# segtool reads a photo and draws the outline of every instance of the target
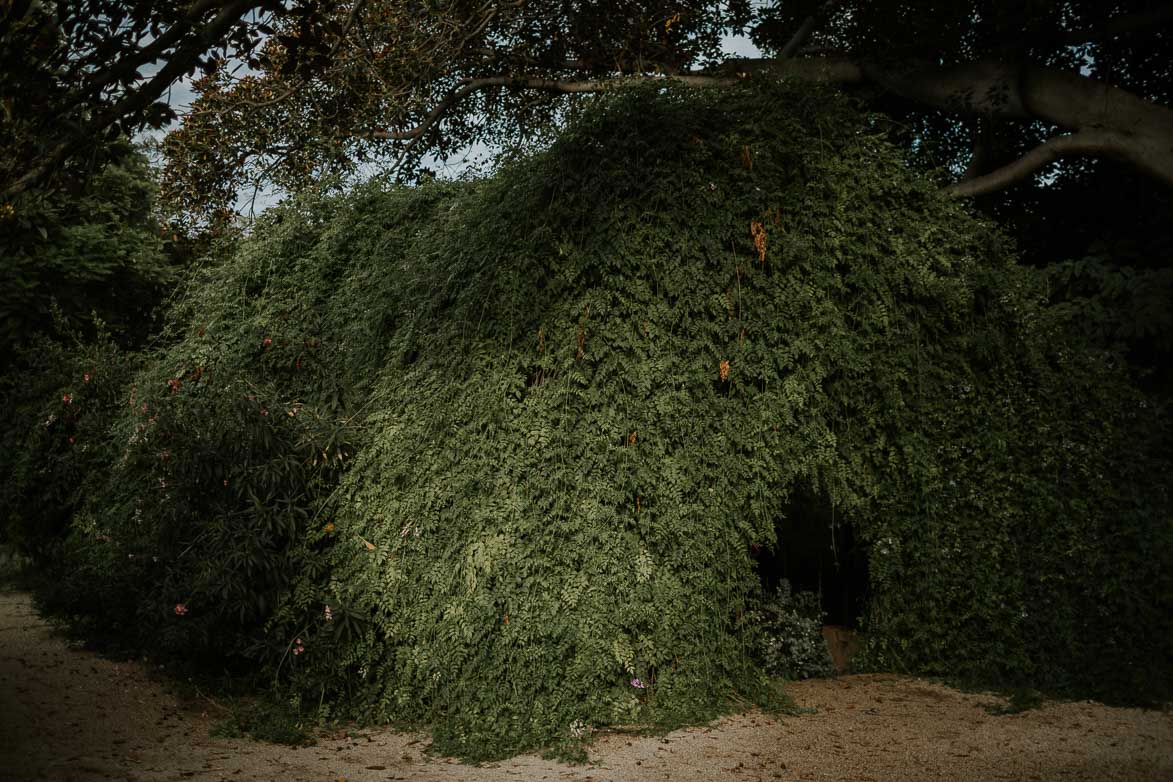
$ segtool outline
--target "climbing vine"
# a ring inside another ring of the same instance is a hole
[[[196,274],[171,312],[170,336],[124,393],[139,394],[107,431],[114,467],[91,480],[90,500],[74,519],[69,563],[124,551],[160,562],[115,584],[158,638],[199,626],[199,649],[225,649],[267,673],[303,712],[430,724],[441,750],[480,759],[540,746],[576,747],[589,725],[700,722],[728,707],[731,697],[769,698],[754,610],[761,588],[750,551],[779,547],[776,525],[790,495],[816,489],[867,546],[871,567],[867,658],[871,665],[1140,697],[1169,691],[1169,532],[1165,410],[1135,389],[1114,355],[1073,336],[1049,306],[1045,276],[1020,266],[1000,233],[907,172],[882,119],[809,87],[729,94],[645,90],[600,100],[550,148],[510,164],[490,179],[401,189],[373,183],[340,198],[302,201],[274,210],[238,249]],[[57,589],[77,597],[82,583],[65,579]]]

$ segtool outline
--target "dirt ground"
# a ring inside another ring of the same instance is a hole
[[[411,780],[598,782],[630,780],[851,780],[859,782],[890,780],[1173,780],[1173,713],[1113,708],[1090,702],[1058,703],[1014,715],[994,716],[985,708],[1003,703],[997,696],[961,693],[932,682],[884,674],[795,683],[787,688],[798,704],[816,709],[814,714],[779,719],[753,712],[657,737],[597,734],[589,765],[569,766],[528,755],[477,767],[425,753],[428,737],[382,730],[320,736],[314,746],[299,748],[208,736],[217,715],[215,704],[205,701],[180,702],[140,664],[105,660],[89,652],[71,649],[37,617],[26,594],[4,593],[0,595],[0,780],[208,780],[339,781]]]

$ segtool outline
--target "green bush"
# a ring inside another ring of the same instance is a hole
[[[178,365],[157,356],[129,382],[121,416],[106,431],[105,452],[111,462],[81,481],[86,499],[74,510],[58,575],[41,597],[45,607],[84,626],[83,634],[103,634],[123,644],[191,660],[232,665],[263,656],[268,645],[263,627],[283,593],[314,564],[306,561],[304,543],[322,487],[334,484],[348,446],[338,429],[274,385],[229,368],[190,363]]]
[[[146,648],[257,667],[280,685],[295,713],[430,724],[439,750],[482,759],[553,744],[565,752],[590,726],[639,723],[664,726],[712,718],[737,696],[768,702],[772,689],[754,657],[758,635],[751,611],[761,585],[749,552],[776,546],[776,521],[792,493],[825,494],[870,552],[869,659],[877,666],[987,678],[1028,677],[1043,685],[1151,697],[1170,690],[1170,556],[1166,413],[1134,389],[1113,353],[1087,348],[1049,308],[1043,274],[1019,267],[1000,233],[907,172],[879,121],[829,93],[786,88],[720,94],[646,90],[602,100],[545,152],[510,165],[489,180],[401,189],[371,185],[338,199],[307,198],[269,214],[237,251],[194,272],[169,317],[169,330],[122,393],[125,403],[106,431],[109,465],[83,478],[84,500],[71,517],[53,602],[63,614],[116,625]]]
[[[73,183],[73,191],[31,189],[0,209],[0,475],[8,476],[0,487],[0,539],[51,562],[72,515],[81,504],[87,479],[108,469],[112,454],[103,444],[138,359],[124,348],[143,344],[156,329],[155,310],[178,277],[153,210],[154,183],[145,157],[126,142],[114,141],[103,149],[111,161],[84,182]]]
[[[54,561],[73,514],[85,502],[84,486],[90,476],[103,474],[109,468],[110,454],[105,445],[112,422],[122,413],[122,395],[137,364],[134,355],[119,348],[99,323],[95,339],[83,339],[75,333],[56,339],[41,334],[33,337],[21,363],[23,368],[0,375],[0,406],[5,424],[0,441],[0,468],[8,478],[0,483],[0,508],[4,519],[0,539],[41,561]]]
[[[166,250],[165,238],[169,236],[152,211],[156,187],[146,157],[125,141],[115,141],[106,150],[113,160],[72,192],[31,190],[0,210],[0,358],[0,371],[20,366],[19,355],[28,351],[39,335],[52,334],[63,325],[68,333],[83,333],[91,339],[94,313],[121,345],[140,345],[152,330],[154,312],[179,275]]]
[[[783,579],[762,601],[753,611],[754,620],[759,623],[761,632],[757,655],[766,673],[792,680],[832,676],[834,672],[834,666],[822,632],[824,616],[816,594],[809,592],[793,593],[789,582]]]

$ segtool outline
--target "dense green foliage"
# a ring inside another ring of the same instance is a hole
[[[75,509],[84,502],[84,485],[89,477],[109,470],[110,450],[94,446],[105,439],[112,420],[121,413],[121,395],[135,368],[135,359],[117,346],[102,332],[94,340],[56,340],[41,334],[29,347],[26,362],[21,371],[9,371],[0,381],[0,395],[4,424],[0,468],[7,477],[0,485],[0,505],[3,509],[4,526],[0,531],[5,542],[41,559],[53,557]]]
[[[236,252],[197,271],[171,313],[168,334],[119,393],[120,411],[92,440],[109,465],[89,471],[45,603],[63,615],[117,627],[144,647],[191,657],[222,654],[274,676],[303,713],[429,723],[441,750],[479,759],[543,745],[573,745],[585,725],[702,721],[739,696],[765,698],[753,549],[776,547],[776,522],[791,495],[825,495],[871,553],[870,661],[878,666],[1038,683],[1128,697],[1166,697],[1170,684],[1170,534],[1165,412],[1133,388],[1114,354],[1071,337],[1066,311],[1049,307],[1045,275],[1019,266],[998,232],[908,173],[879,120],[824,92],[787,89],[716,94],[642,91],[611,99],[589,112],[552,147],[481,182],[378,188],[273,210]]]
[[[27,192],[14,203],[0,207],[0,474],[7,476],[0,489],[5,516],[5,536],[27,550],[40,552],[53,545],[79,500],[83,478],[107,468],[109,454],[92,445],[108,428],[134,365],[134,358],[119,348],[142,344],[156,327],[155,311],[179,276],[178,265],[153,211],[155,184],[145,156],[127,143],[118,141],[102,145],[107,164],[71,191],[39,189]]]
[[[17,353],[28,348],[33,337],[63,327],[68,331],[89,329],[94,312],[114,333],[131,342],[140,342],[153,310],[178,276],[166,252],[164,231],[152,211],[155,186],[146,158],[125,143],[113,143],[103,150],[112,159],[72,193],[61,190],[30,191],[13,203],[0,206],[0,368],[9,366]]]
[[[793,592],[789,582],[784,579],[762,599],[751,615],[761,625],[760,648],[757,653],[765,672],[791,680],[831,676],[836,671],[822,631],[825,618],[818,596],[811,592]]]

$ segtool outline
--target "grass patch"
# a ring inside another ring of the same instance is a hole
[[[260,741],[279,744],[301,746],[315,743],[314,738],[306,730],[307,721],[287,704],[262,698],[254,701],[234,701],[230,703],[228,716],[215,724],[210,731],[211,736],[221,738],[241,738],[248,737]]]
[[[779,677],[771,677],[768,685],[753,704],[766,713],[777,716],[799,716],[816,713],[815,708],[799,706],[785,689],[787,680]]]
[[[0,545],[0,591],[24,591],[29,588],[31,575],[31,561],[26,558],[9,546]]]
[[[1034,689],[1026,687],[1015,687],[1006,695],[1007,701],[1004,705],[990,706],[986,707],[986,711],[991,714],[1000,716],[1016,714],[1039,708],[1043,705],[1044,699],[1042,693]]]
[[[1025,683],[994,682],[956,678],[928,677],[931,680],[965,693],[993,695],[1005,699],[1005,704],[984,707],[988,713],[1001,716],[1016,714],[1042,707],[1045,698],[1060,699],[1070,699],[1070,694],[1057,691],[1049,691],[1045,693]]]

